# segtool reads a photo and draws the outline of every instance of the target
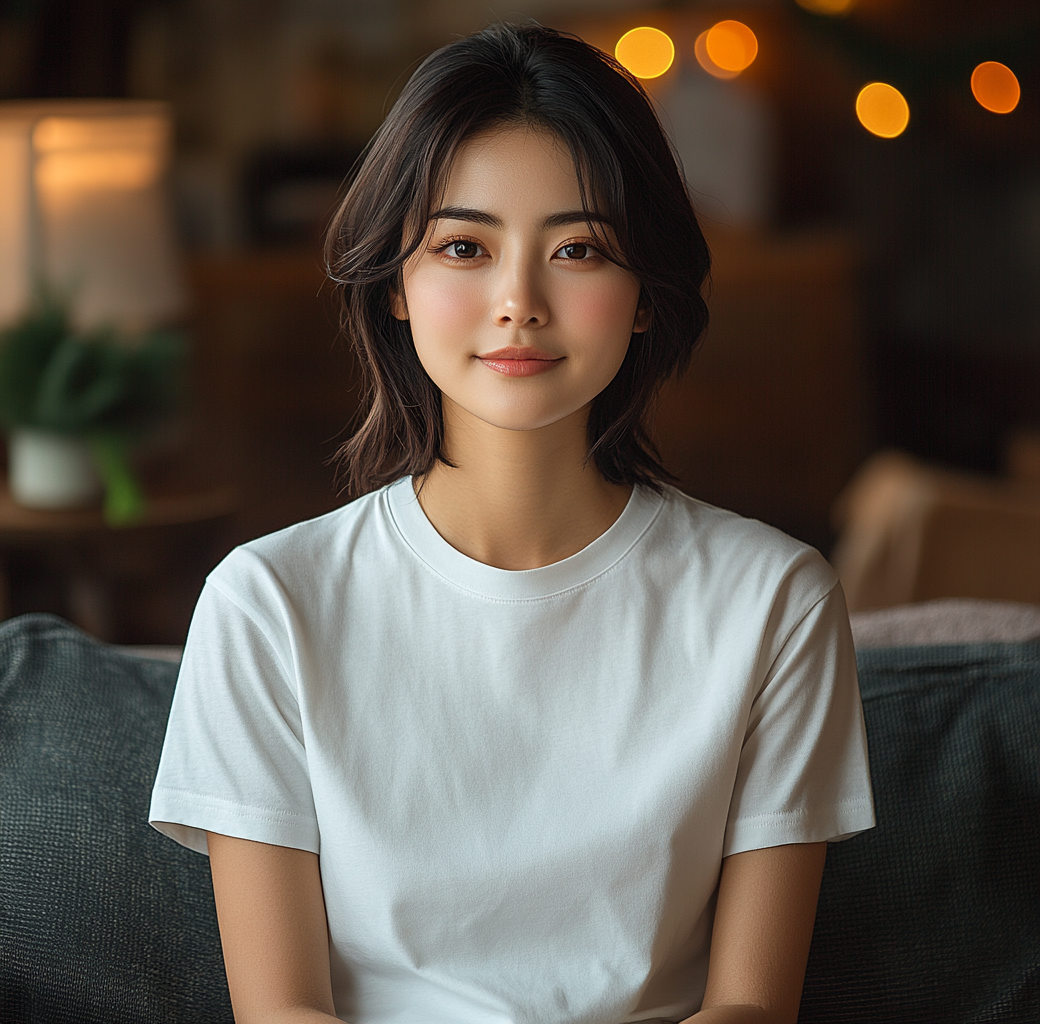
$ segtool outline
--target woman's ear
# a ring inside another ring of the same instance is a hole
[[[652,319],[650,310],[641,297],[637,309],[633,327],[633,333],[641,333],[647,331],[651,325]]]
[[[397,319],[403,321],[408,321],[409,317],[407,307],[403,290],[392,284],[389,289],[390,303],[392,315]]]

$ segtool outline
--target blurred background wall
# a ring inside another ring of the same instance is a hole
[[[870,454],[893,448],[941,471],[1001,478],[1014,458],[1027,462],[1040,415],[1040,6],[1033,0],[766,0],[754,3],[611,0],[353,0],[1,0],[0,5],[0,100],[100,97],[164,100],[174,110],[175,144],[169,185],[190,295],[193,403],[172,449],[155,458],[151,478],[231,481],[239,498],[175,593],[152,574],[108,632],[115,638],[151,643],[180,640],[204,569],[233,544],[340,504],[330,460],[357,407],[357,375],[321,271],[320,236],[349,168],[422,55],[493,20],[535,20],[577,33],[609,51],[629,28],[655,25],[674,39],[677,57],[666,73],[645,82],[683,161],[715,255],[709,335],[688,376],[665,389],[655,429],[665,459],[690,493],[773,523],[831,553],[835,539],[834,501]],[[700,33],[729,18],[753,29],[758,55],[740,75],[712,73],[696,56]],[[59,570],[15,554],[9,564],[11,611],[68,609]],[[857,91],[872,80],[894,84],[909,102],[910,123],[898,137],[882,138],[865,130],[854,113]],[[981,61],[1002,61],[1017,75],[1022,97],[1011,113],[990,113],[971,94],[971,70]]]

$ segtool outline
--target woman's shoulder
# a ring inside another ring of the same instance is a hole
[[[703,585],[706,576],[732,587],[742,580],[756,586],[803,590],[807,599],[820,599],[837,584],[837,574],[817,549],[768,524],[710,504],[667,485],[662,491],[663,500],[658,533],[658,545],[674,554],[684,553],[676,562],[693,569]]]
[[[386,542],[386,496],[393,484],[353,500],[334,510],[251,540],[234,548],[210,573],[208,581],[220,590],[240,592],[279,590],[300,593],[314,587],[340,564],[351,559],[352,552],[360,548],[370,553]]]

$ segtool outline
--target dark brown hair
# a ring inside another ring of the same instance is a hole
[[[330,226],[325,249],[329,274],[342,293],[342,326],[358,353],[365,381],[360,427],[337,453],[348,492],[359,495],[409,474],[423,476],[445,455],[440,392],[423,368],[414,349],[409,323],[391,315],[391,296],[401,289],[402,266],[422,242],[456,150],[468,138],[504,125],[527,124],[552,132],[567,146],[574,162],[584,209],[605,213],[619,243],[606,256],[633,272],[641,284],[640,304],[650,314],[650,329],[633,335],[621,369],[592,405],[588,423],[588,456],[609,482],[657,487],[671,475],[662,467],[647,430],[647,416],[660,386],[672,373],[684,370],[707,324],[707,309],[700,292],[711,258],[670,147],[641,85],[611,57],[575,37],[538,26],[498,25],[434,51],[417,69],[366,150],[358,172]]]

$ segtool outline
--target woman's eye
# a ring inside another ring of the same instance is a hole
[[[592,247],[584,243],[572,243],[564,246],[558,251],[558,255],[562,255],[564,259],[580,261],[585,260],[593,253]]]
[[[470,259],[478,255],[480,247],[477,243],[467,240],[457,240],[448,244],[444,250],[447,255],[454,258],[465,259]]]

